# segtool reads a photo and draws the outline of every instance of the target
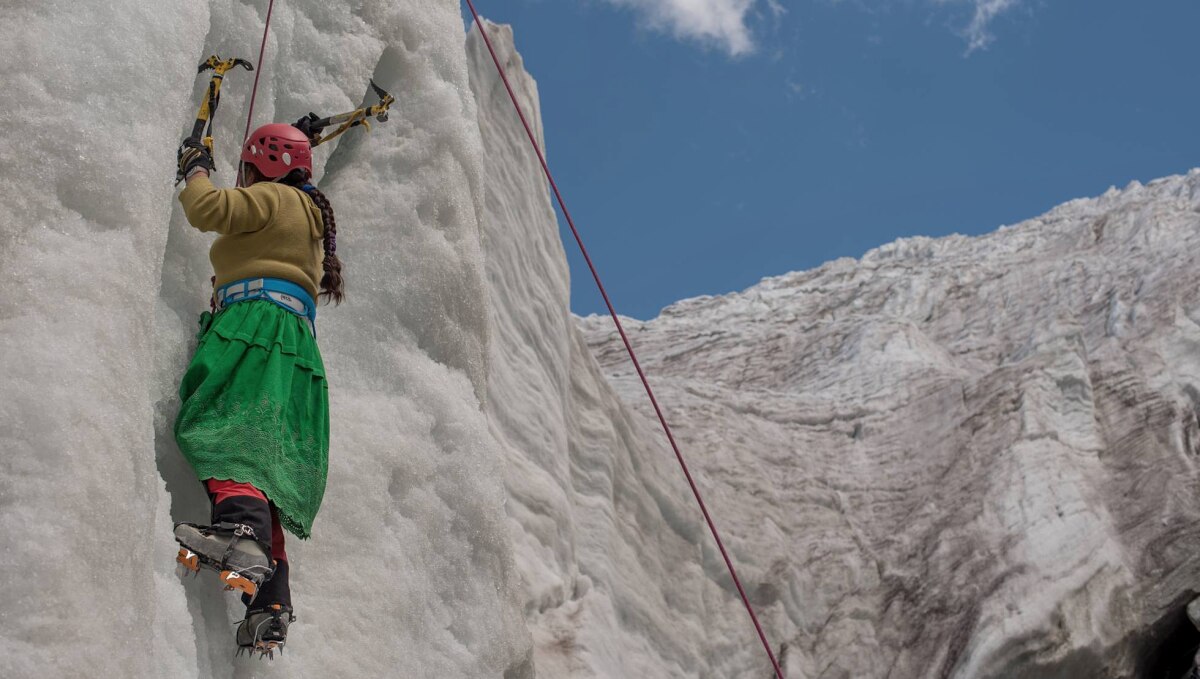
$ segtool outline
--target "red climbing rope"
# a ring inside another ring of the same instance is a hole
[[[466,0],[475,24],[484,40],[494,63],[511,99],[558,202],[625,346],[696,499],[765,650],[771,662],[778,679],[785,678],[750,602],[736,573],[735,569],[703,500],[637,358],[618,316],[561,195],[542,152],[509,82],[472,1]]]
[[[263,59],[269,28],[270,21],[273,9],[274,0],[269,0],[268,10],[266,16],[262,41],[259,54],[253,87],[248,109],[248,115],[243,140],[243,146],[248,138],[253,114],[257,91],[258,81],[263,69]]]

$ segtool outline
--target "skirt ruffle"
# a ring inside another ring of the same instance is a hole
[[[323,497],[328,471],[329,425],[328,390],[321,355],[304,319],[264,299],[234,303],[216,315],[202,337],[180,385],[181,409],[175,424],[175,439],[200,479],[214,478],[249,483],[262,490],[277,507],[283,527],[300,538],[308,538]]]

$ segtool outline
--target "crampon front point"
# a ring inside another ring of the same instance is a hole
[[[244,653],[258,654],[261,660],[264,656],[273,660],[275,651],[283,653],[290,623],[296,619],[290,606],[279,604],[273,604],[262,609],[250,610],[237,629],[238,657]]]
[[[256,594],[258,586],[254,581],[238,572],[228,569],[213,561],[184,547],[180,547],[175,561],[197,576],[202,567],[219,573],[220,580],[227,591],[232,590],[240,591],[252,597]]]
[[[239,657],[245,654],[251,656],[257,653],[260,659],[265,658],[273,660],[276,650],[282,657],[285,645],[285,642],[268,641],[263,640],[255,642],[254,647],[249,647],[239,646],[237,651],[234,657]]]

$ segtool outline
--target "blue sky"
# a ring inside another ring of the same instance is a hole
[[[1193,0],[558,0],[482,0],[477,6],[484,17],[513,25],[526,66],[539,82],[550,165],[617,308],[623,314],[648,319],[677,299],[744,289],[764,277],[809,268],[910,235],[981,234],[1039,214],[1061,202],[1200,166],[1200,3]],[[603,313],[603,303],[569,234],[563,233],[572,272],[572,309],[578,314]]]

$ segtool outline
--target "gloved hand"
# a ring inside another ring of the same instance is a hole
[[[321,119],[314,113],[310,113],[306,116],[301,118],[292,125],[305,134],[309,139],[310,143],[314,140],[315,136],[320,133],[320,129],[314,129],[313,124]]]
[[[188,137],[180,145],[177,155],[178,168],[177,173],[177,183],[185,178],[197,168],[203,168],[210,172],[214,171],[215,165],[210,152],[200,139],[193,137]]]

